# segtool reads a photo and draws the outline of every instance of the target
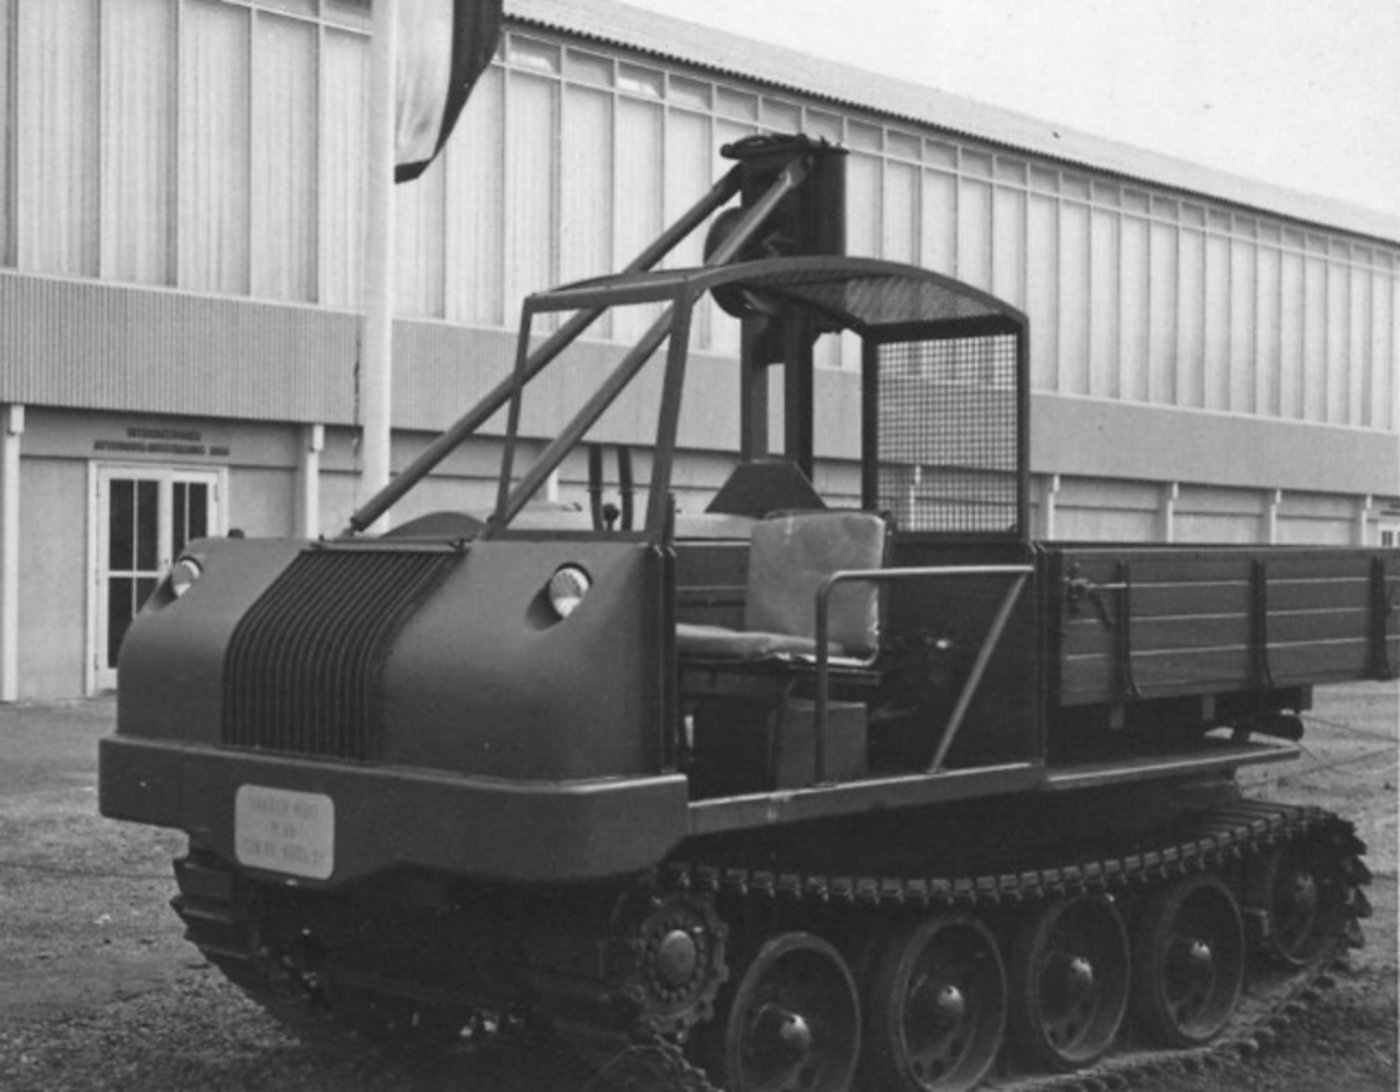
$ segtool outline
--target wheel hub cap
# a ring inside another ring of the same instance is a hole
[[[769,1004],[760,1009],[755,1021],[755,1039],[762,1053],[776,1060],[790,1064],[801,1062],[811,1055],[813,1044],[813,1031],[804,1016],[777,1005]]]
[[[1184,950],[1184,966],[1189,979],[1200,981],[1209,978],[1214,971],[1214,954],[1210,944],[1203,939],[1195,939],[1188,942]]]
[[[937,1025],[942,1028],[954,1027],[962,1023],[967,1017],[967,1001],[962,991],[956,985],[946,984],[940,988],[934,998],[933,1010]]]
[[[664,936],[657,947],[656,964],[657,974],[661,982],[670,989],[686,984],[694,975],[698,964],[699,953],[695,940],[683,929],[674,929]]]
[[[1091,993],[1095,984],[1095,974],[1093,966],[1088,958],[1081,955],[1070,960],[1066,969],[1065,981],[1068,993],[1072,998],[1080,999]]]
[[[1295,913],[1305,914],[1312,911],[1318,904],[1318,892],[1316,882],[1310,873],[1303,871],[1293,873],[1285,879],[1284,885],[1283,902],[1288,910]]]

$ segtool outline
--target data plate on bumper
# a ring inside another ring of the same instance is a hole
[[[238,788],[235,800],[235,853],[239,864],[322,881],[329,879],[334,869],[335,812],[333,799],[327,795],[245,784]]]

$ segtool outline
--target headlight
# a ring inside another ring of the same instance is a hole
[[[547,589],[547,594],[551,606],[560,619],[567,618],[579,605],[591,587],[591,578],[585,570],[576,565],[563,565],[550,578]]]
[[[199,578],[202,574],[202,568],[198,561],[191,557],[180,557],[171,568],[169,579],[171,591],[176,599],[180,598]]]

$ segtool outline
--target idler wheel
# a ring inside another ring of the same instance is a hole
[[[992,1067],[1003,1040],[1007,1017],[1007,989],[1004,968],[995,938],[981,922],[969,914],[942,914],[911,923],[891,936],[872,965],[865,992],[867,1016],[862,1088],[879,1089],[883,1092],[957,1092],[977,1086]]]
[[[1229,888],[1213,874],[1201,873],[1182,880],[1149,900],[1136,927],[1134,941],[1134,1009],[1144,1029],[1153,1040],[1165,1046],[1190,1047],[1206,1043],[1223,1029],[1238,1002],[1244,977],[1245,951],[1243,927],[1239,907]]]
[[[1283,966],[1294,969],[1305,966],[1315,958],[1336,926],[1341,902],[1337,884],[1330,882],[1302,846],[1290,845],[1272,849],[1259,859],[1247,882],[1247,902],[1253,910],[1263,910],[1267,924],[1264,939],[1265,952]]]
[[[1018,931],[1011,956],[1011,1024],[1016,1048],[1033,1066],[1065,1072],[1091,1065],[1109,1049],[1122,1023],[1129,1003],[1130,951],[1127,929],[1114,903],[1100,894],[1064,898],[1047,904],[1025,919]]]
[[[722,1084],[729,1092],[844,1092],[851,1087],[860,1048],[860,1012],[855,982],[843,957],[827,941],[803,931],[776,935],[763,944],[745,970],[720,1016]]]

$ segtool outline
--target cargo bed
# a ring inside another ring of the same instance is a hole
[[[1400,564],[1393,549],[1202,546],[1042,545],[1050,638],[1050,694],[1052,707],[1068,708],[1200,695],[1283,690],[1318,684],[1393,677],[1400,654]]]

